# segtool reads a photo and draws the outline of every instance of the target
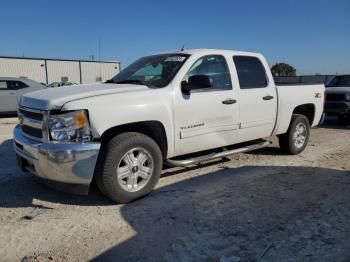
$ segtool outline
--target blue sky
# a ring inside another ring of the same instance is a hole
[[[219,48],[262,52],[267,58],[271,66],[276,62],[286,62],[292,64],[300,74],[321,73],[350,73],[350,0],[292,0],[274,1],[252,0],[184,1],[180,0],[174,1],[159,0],[151,1],[104,1],[32,0],[34,1],[0,0],[0,55],[45,57],[52,58],[87,59],[93,54],[97,59],[99,38],[101,42],[101,60],[120,60],[124,66],[141,56],[157,52],[180,49],[184,45],[188,48]]]

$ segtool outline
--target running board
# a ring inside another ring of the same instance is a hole
[[[231,150],[224,151],[217,153],[213,153],[208,155],[191,158],[182,160],[172,160],[170,159],[166,160],[166,163],[172,166],[179,167],[186,167],[203,162],[210,160],[212,160],[226,157],[232,155],[251,151],[263,148],[268,146],[272,143],[269,141],[265,141],[259,143],[239,148]]]

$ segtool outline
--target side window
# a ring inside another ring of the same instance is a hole
[[[208,55],[210,56],[205,56],[198,59],[192,66],[186,75],[184,80],[188,80],[189,77],[196,75],[206,75],[211,77],[213,81],[213,85],[211,89],[222,90],[228,90],[232,89],[230,74],[226,61],[224,57],[220,55]]]
[[[28,87],[28,85],[23,82],[18,81],[17,84],[19,88],[19,89]]]
[[[241,89],[260,88],[268,87],[268,82],[264,66],[259,59],[255,57],[245,56],[234,56],[233,58],[237,72]]]
[[[21,89],[29,86],[27,86],[27,85],[22,82],[18,81],[7,81],[8,89],[12,90],[16,90]]]
[[[0,90],[7,90],[8,89],[7,84],[7,82],[5,81],[0,81]]]

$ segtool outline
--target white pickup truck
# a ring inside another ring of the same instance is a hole
[[[34,174],[50,185],[65,191],[77,193],[87,193],[94,178],[102,193],[116,202],[125,203],[146,195],[153,190],[160,176],[161,170],[164,162],[174,166],[187,166],[214,159],[267,146],[269,142],[261,139],[277,135],[283,152],[290,154],[297,154],[303,151],[307,144],[310,133],[310,128],[318,124],[323,113],[324,97],[324,85],[308,85],[276,86],[265,59],[262,54],[224,50],[198,49],[164,53],[144,57],[133,63],[112,79],[103,84],[91,84],[42,90],[23,95],[20,100],[18,115],[20,123],[14,130],[14,147],[21,168]]]

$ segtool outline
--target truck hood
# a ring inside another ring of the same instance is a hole
[[[86,84],[82,85],[77,85],[60,87],[54,88],[50,88],[33,92],[27,93],[21,96],[20,101],[20,105],[26,107],[42,110],[46,110],[59,109],[66,103],[72,101],[94,96],[106,95],[118,93],[135,92],[150,89],[146,86],[141,85],[125,84]]]
[[[327,94],[328,92],[331,93],[346,93],[350,92],[350,87],[330,87],[326,88],[326,90]]]

